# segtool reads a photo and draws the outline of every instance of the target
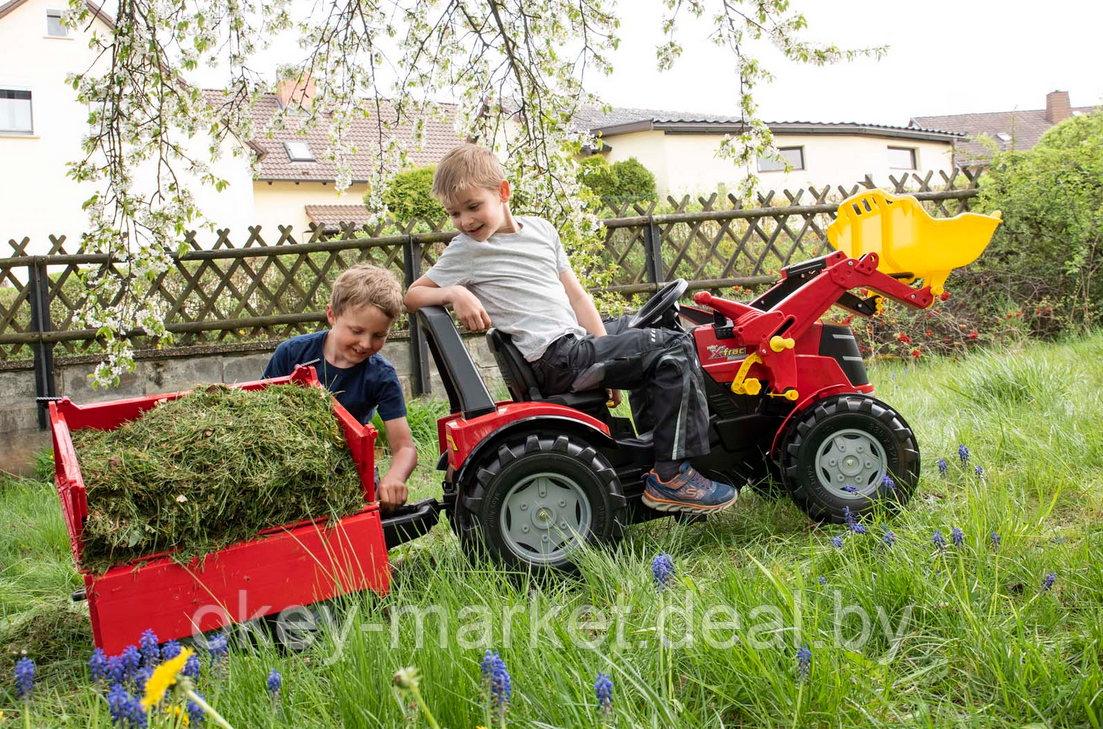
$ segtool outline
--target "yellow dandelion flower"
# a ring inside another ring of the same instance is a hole
[[[174,717],[175,719],[179,719],[179,726],[188,727],[190,719],[188,714],[179,704],[166,709],[166,713]]]
[[[177,675],[184,667],[188,659],[193,653],[191,648],[183,648],[178,656],[162,663],[156,668],[146,684],[145,694],[141,702],[143,709],[147,710],[162,701],[168,689],[176,683]]]

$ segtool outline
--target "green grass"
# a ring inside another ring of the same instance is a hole
[[[235,727],[358,727],[427,726],[396,696],[390,680],[397,669],[415,664],[422,672],[421,693],[442,727],[497,726],[481,698],[480,663],[487,648],[499,651],[512,675],[513,697],[505,720],[514,727],[599,727],[592,685],[598,670],[610,674],[615,685],[613,726],[626,727],[839,726],[1100,727],[1103,714],[1103,336],[911,366],[884,363],[870,369],[879,396],[899,410],[916,430],[924,455],[923,483],[908,509],[890,520],[873,519],[865,536],[811,523],[786,500],[770,501],[746,492],[736,507],[700,526],[664,520],[630,528],[617,549],[589,551],[581,557],[581,578],[531,582],[467,560],[444,523],[429,536],[392,551],[392,592],[384,598],[359,594],[332,608],[334,627],[313,647],[298,654],[243,642],[232,649],[228,678],[216,682],[204,672],[199,687]],[[104,704],[88,686],[81,662],[91,649],[88,624],[65,598],[78,585],[54,492],[45,482],[11,480],[0,485],[0,508],[9,527],[0,536],[0,640],[4,651],[0,706],[18,727],[11,683],[12,652],[26,648],[44,675],[33,704],[34,726],[108,727]],[[411,491],[415,497],[437,493],[439,476],[431,471],[434,431],[423,427],[422,462]],[[661,596],[652,585],[651,559],[662,550],[672,555],[678,574]],[[263,682],[272,666],[284,674],[283,711],[275,723]],[[668,626],[671,646],[660,651],[656,618],[664,605],[678,607]],[[949,538],[954,526],[964,532],[964,544],[938,551],[931,541],[936,528]],[[802,643],[813,652],[809,678],[800,682],[795,654]],[[572,611],[601,610],[608,626],[579,626]],[[421,642],[410,610],[428,610]],[[972,457],[964,467],[957,458],[958,443],[967,443]],[[433,420],[421,408],[412,403],[410,419]],[[940,456],[950,464],[946,478],[937,475]],[[881,539],[887,527],[897,536],[890,548]],[[1052,590],[1042,590],[1046,573],[1057,575]],[[704,620],[711,609],[715,630],[705,633]],[[687,615],[694,641],[683,644]],[[871,621],[864,641],[860,611]]]

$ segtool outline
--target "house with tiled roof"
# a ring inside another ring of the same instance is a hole
[[[768,122],[776,147],[791,169],[775,159],[761,158],[748,167],[740,167],[716,155],[724,136],[740,134],[744,128],[740,119],[716,115],[633,108],[586,108],[574,117],[575,129],[593,132],[600,141],[593,151],[602,154],[612,163],[634,157],[655,175],[658,193],[675,195],[708,193],[724,188],[732,190],[747,173],[757,174],[764,191],[854,184],[869,175],[880,184],[887,184],[889,176],[927,175],[930,171],[951,171],[953,144],[962,135],[951,131],[847,122]]]
[[[96,189],[91,183],[78,183],[67,177],[67,164],[82,158],[81,141],[89,132],[89,110],[65,81],[67,74],[83,72],[96,62],[96,51],[88,47],[92,33],[111,34],[113,19],[101,10],[100,0],[88,0],[92,16],[78,28],[66,28],[60,21],[68,0],[0,0],[0,45],[6,58],[19,58],[19,64],[0,63],[0,156],[6,173],[0,177],[0,257],[16,252],[7,242],[13,240],[24,254],[45,254],[53,248],[50,236],[65,237],[65,250],[73,253],[88,222],[82,205]],[[335,190],[336,167],[325,159],[329,122],[324,119],[306,135],[296,133],[309,112],[312,84],[282,83],[274,93],[263,95],[252,109],[257,138],[243,141],[259,160],[253,171],[247,155],[231,153],[242,141],[225,141],[221,159],[212,164],[212,172],[230,184],[219,193],[178,168],[205,216],[218,229],[228,229],[234,245],[245,245],[251,228],[259,225],[261,238],[272,244],[281,238],[280,226],[289,226],[294,240],[307,239],[311,223],[328,225],[338,218],[362,222],[368,214],[361,201],[367,189],[368,172],[378,159],[374,115],[353,120],[350,132],[358,151],[352,158],[352,186],[340,197]],[[410,161],[416,165],[432,164],[459,141],[445,108],[445,120],[425,119],[426,142],[420,151],[407,144]],[[290,109],[282,129],[266,132],[272,118],[283,108]],[[152,170],[138,168],[134,187],[152,186]],[[198,138],[186,144],[198,159],[206,154],[207,141]],[[202,228],[196,235],[200,245],[211,246],[217,234]],[[214,105],[226,103],[220,92],[210,91],[207,99]],[[410,134],[408,125],[397,132],[400,144]]]
[[[337,175],[336,164],[325,159],[325,152],[330,146],[328,120],[322,120],[303,135],[299,130],[308,116],[313,90],[312,83],[283,82],[276,93],[262,95],[253,107],[253,121],[258,133],[249,143],[257,155],[253,187],[255,218],[266,230],[278,235],[274,223],[293,226],[297,237],[305,236],[311,223],[334,230],[340,222],[366,223],[370,213],[361,202],[367,190],[372,169],[379,164],[379,132],[374,107],[367,116],[353,119],[350,126],[350,138],[357,151],[351,158],[352,185],[339,197],[334,188]],[[450,149],[463,141],[453,129],[454,106],[441,105],[440,115],[423,117],[423,139],[420,147],[414,144],[412,124],[402,124],[390,132],[407,151],[407,164],[417,167],[435,164]],[[284,109],[289,109],[281,129],[265,130],[271,120]],[[379,113],[386,120],[394,120],[394,108],[384,101]],[[217,92],[209,92],[210,101],[217,103]]]
[[[935,129],[957,132],[963,135],[955,144],[955,161],[959,166],[989,162],[993,149],[1000,151],[1031,149],[1049,128],[1072,116],[1091,113],[1096,109],[1087,106],[1071,107],[1068,91],[1054,91],[1047,94],[1045,109],[1018,110],[948,115],[917,116],[910,119],[909,128],[920,130]]]

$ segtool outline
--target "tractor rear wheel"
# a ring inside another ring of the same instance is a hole
[[[918,483],[920,472],[920,453],[914,434],[904,419],[886,403],[858,393],[827,397],[796,417],[789,431],[782,453],[782,469],[786,485],[793,500],[813,519],[842,523],[846,507],[856,516],[873,510],[878,502],[891,510],[903,505],[911,498]]]
[[[531,572],[574,571],[570,556],[582,544],[601,544],[619,539],[626,520],[626,501],[615,473],[606,458],[581,438],[565,433],[532,434],[509,437],[474,465],[472,482],[461,495],[457,510],[462,512],[460,524],[465,551],[472,553],[472,541],[477,539],[488,555],[506,566]]]

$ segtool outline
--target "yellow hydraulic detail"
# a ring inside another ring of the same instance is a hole
[[[827,229],[828,240],[833,247],[856,259],[867,252],[876,252],[880,257],[878,269],[887,274],[911,273],[912,279],[902,279],[907,283],[921,277],[936,296],[942,293],[944,283],[953,269],[970,264],[984,251],[1001,220],[999,210],[991,215],[965,213],[946,219],[933,219],[913,196],[895,196],[879,190],[868,190],[845,199],[839,206],[836,220]]]
[[[770,346],[773,351],[779,353],[787,349],[793,349],[795,345],[794,339],[790,338],[786,338],[779,336],[773,336],[770,341]]]
[[[758,352],[754,352],[745,358],[740,367],[731,386],[731,390],[734,394],[741,395],[757,395],[761,390],[761,384],[758,380],[753,378],[747,380],[746,376],[753,364],[763,362]]]
[[[768,397],[781,397],[786,399],[790,401],[796,401],[799,397],[799,392],[795,389],[791,388],[782,393],[768,393]]]

